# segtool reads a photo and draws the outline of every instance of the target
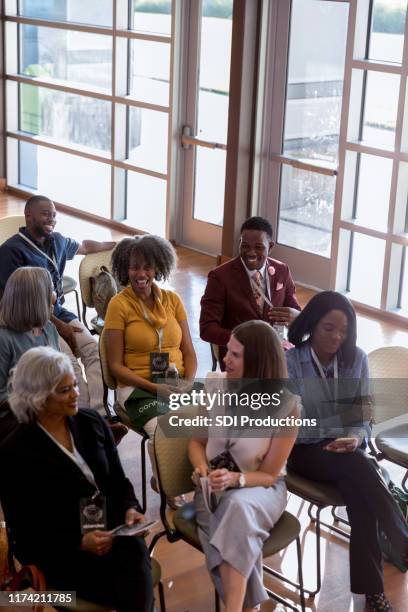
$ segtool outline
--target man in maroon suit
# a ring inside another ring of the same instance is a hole
[[[274,245],[271,223],[262,217],[251,217],[242,224],[239,248],[239,256],[209,272],[205,293],[201,300],[200,335],[202,339],[219,346],[220,366],[224,369],[223,358],[226,352],[226,345],[230,337],[231,331],[236,325],[249,320],[260,319],[275,324],[289,324],[301,310],[296,298],[296,289],[287,265],[267,256]]]

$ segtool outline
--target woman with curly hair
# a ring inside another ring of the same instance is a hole
[[[171,243],[160,237],[152,235],[141,235],[130,238],[124,238],[115,248],[112,255],[112,272],[124,289],[110,301],[105,320],[105,329],[108,352],[108,361],[111,372],[118,382],[118,400],[125,408],[135,428],[144,430],[149,436],[153,435],[157,422],[157,416],[164,408],[158,398],[167,399],[173,390],[154,375],[156,371],[173,362],[182,378],[193,380],[196,373],[197,363],[184,306],[180,298],[175,292],[159,287],[156,281],[166,281],[176,266],[176,253]],[[149,453],[152,460],[152,449],[149,443]]]

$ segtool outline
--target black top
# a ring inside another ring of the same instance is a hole
[[[75,558],[81,542],[80,517],[80,498],[92,496],[96,489],[85,477],[81,470],[36,423],[21,425],[0,444],[0,499],[7,523],[12,531],[16,557],[24,564],[32,563],[44,570],[63,554],[65,561]],[[132,507],[140,510],[132,485],[125,475],[110,431],[104,420],[93,410],[80,410],[76,416],[67,418],[76,448],[90,467],[101,494],[106,495],[108,530],[124,522],[126,510]]]

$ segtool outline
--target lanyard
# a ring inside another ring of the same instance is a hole
[[[328,393],[329,397],[331,396],[330,387],[327,381],[327,377],[323,368],[313,348],[310,346],[311,355],[314,362],[319,372],[320,377],[324,382],[326,389]],[[333,366],[333,371],[335,383],[334,384],[334,398],[336,401],[337,393],[338,367],[338,360],[337,353],[334,357]]]
[[[21,232],[19,232],[19,236],[27,242],[33,248],[37,251],[49,261],[53,266],[58,275],[59,276],[60,276],[60,272],[59,272],[54,252],[52,258],[51,258],[41,249],[33,242],[26,236]]]
[[[150,317],[142,300],[139,299],[145,320],[151,325],[157,334],[158,338],[158,350],[160,354],[162,347],[162,343],[164,331],[163,327],[158,328],[154,326],[154,325]]]

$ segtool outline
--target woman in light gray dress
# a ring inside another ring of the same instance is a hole
[[[195,496],[196,514],[200,539],[206,556],[207,566],[218,592],[225,604],[227,612],[236,612],[240,610],[252,610],[260,603],[268,598],[262,579],[262,547],[272,528],[279,519],[286,506],[285,464],[297,436],[297,427],[287,427],[284,435],[275,435],[276,431],[271,428],[269,437],[250,438],[241,436],[213,437],[210,430],[208,438],[193,438],[189,444],[189,457],[194,469],[193,478],[208,477],[211,490],[217,494],[218,504],[213,512],[209,512],[202,491],[199,487]],[[261,391],[262,381],[287,379],[286,361],[278,337],[270,325],[261,321],[250,321],[240,325],[234,329],[227,347],[228,351],[225,358],[227,383],[241,378],[256,380],[252,387],[253,392]],[[300,413],[300,400],[297,396],[284,392],[279,408],[270,408],[270,415],[276,418],[291,416],[298,417]],[[231,468],[210,469],[211,460],[226,452]]]

